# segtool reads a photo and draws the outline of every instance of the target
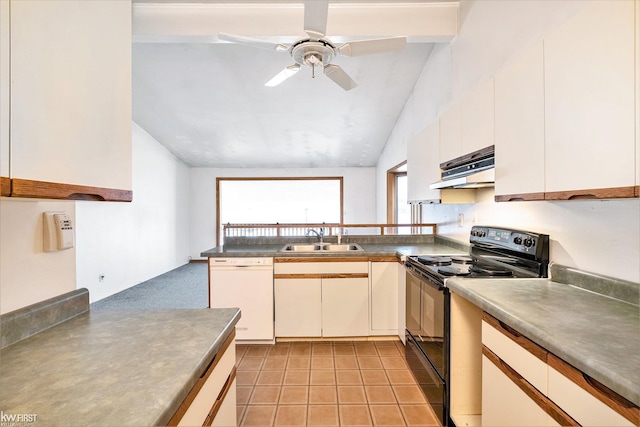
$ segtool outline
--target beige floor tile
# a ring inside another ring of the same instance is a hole
[[[393,344],[389,345],[381,346],[376,346],[377,351],[380,356],[397,356],[397,357],[401,356],[401,354],[397,347]]]
[[[365,390],[369,404],[397,404],[396,399],[391,386],[385,385],[383,386],[365,386]]]
[[[340,356],[355,355],[355,350],[353,346],[352,345],[346,346],[348,345],[335,345],[333,350],[335,356]]]
[[[342,426],[372,426],[372,421],[369,413],[369,409],[367,405],[339,405],[340,422]]]
[[[247,358],[248,357],[265,357],[269,351],[270,347],[271,346],[263,345],[251,345],[248,349],[246,353]]]
[[[237,405],[236,408],[236,421],[237,425],[241,425],[242,419],[246,410],[247,406],[245,405]]]
[[[397,426],[405,427],[405,422],[401,412],[397,405],[370,405],[369,409],[375,426],[392,426],[399,427]]]
[[[252,357],[244,356],[238,366],[238,370],[260,370],[264,361],[264,357]]]
[[[380,358],[384,368],[389,370],[392,369],[407,369],[408,367],[406,363],[404,358],[399,356],[395,357],[381,356]]]
[[[286,356],[273,356],[269,355],[271,356],[266,357],[262,366],[262,370],[284,370],[286,367],[288,359]]]
[[[357,359],[360,369],[382,369],[383,366],[379,357],[377,356],[358,356]]]
[[[280,393],[279,404],[283,405],[300,404],[308,404],[308,395],[309,387],[305,385],[306,386],[283,386]]]
[[[289,356],[310,356],[311,354],[311,350],[312,348],[310,343],[292,343],[289,353]]]
[[[396,396],[397,400],[400,404],[405,404],[409,403],[420,404],[426,403],[426,400],[420,388],[416,385],[392,385],[393,389]]]
[[[335,369],[358,369],[359,367],[356,357],[352,355],[344,355],[342,356],[334,356]]]
[[[260,371],[242,371],[238,369],[236,379],[237,377],[237,385],[248,385],[253,386],[257,379],[258,375]]]
[[[377,356],[378,354],[376,348],[373,344],[369,345],[361,345],[357,344],[353,347],[355,348],[356,355],[361,356]]]
[[[425,404],[421,405],[400,405],[400,408],[404,416],[407,426],[440,426],[440,423],[429,405]]]
[[[337,386],[338,400],[339,404],[366,404],[367,400],[363,386]]]
[[[287,365],[287,369],[303,369],[307,370],[310,369],[311,363],[311,358],[308,356],[290,356]]]
[[[291,347],[289,343],[279,343],[275,345],[270,347],[268,354],[269,357],[274,356],[287,356],[289,355],[290,347]]]
[[[310,370],[310,385],[335,385],[336,383],[335,374],[335,370]]]
[[[361,375],[363,379],[363,383],[366,385],[378,385],[389,384],[389,380],[388,380],[384,370],[379,369],[377,370],[362,370]]]
[[[287,370],[285,372],[283,384],[286,385],[308,385],[310,380],[310,370]]]
[[[256,386],[273,385],[282,385],[284,376],[284,371],[271,371],[267,370],[267,371],[264,370],[259,373],[256,383]]]
[[[309,404],[337,404],[337,394],[335,386],[309,386]]]
[[[246,409],[241,425],[244,426],[259,426],[263,427],[268,426],[272,426],[277,406],[275,405],[249,405]]]
[[[417,384],[410,370],[406,369],[402,369],[400,370],[386,370],[387,377],[388,377],[391,384]]]
[[[236,400],[238,405],[244,405],[248,404],[249,400],[250,397],[253,390],[253,387],[249,386],[237,386],[236,389]]]
[[[294,426],[301,427],[306,425],[307,417],[307,405],[279,405],[276,411],[276,414],[274,422],[274,426]]]
[[[249,405],[266,405],[275,404],[278,402],[281,386],[255,386],[249,401]]]
[[[318,356],[333,356],[333,346],[329,344],[328,346],[327,344],[321,345],[316,345],[314,344],[312,348],[312,355],[313,357]]]
[[[322,369],[335,369],[333,356],[315,356],[315,355],[311,357],[311,370]]]
[[[339,426],[338,406],[334,405],[309,405],[308,410],[307,425],[317,427],[330,427]]]
[[[356,369],[350,370],[336,370],[336,381],[337,385],[359,385],[363,383],[361,378],[360,371]]]

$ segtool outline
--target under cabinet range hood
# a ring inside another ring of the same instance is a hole
[[[441,180],[430,185],[430,189],[465,188],[473,188],[490,187],[494,185],[495,178],[494,163],[495,165],[494,151],[494,145],[485,148],[440,164],[441,172]]]

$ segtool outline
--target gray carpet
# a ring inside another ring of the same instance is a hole
[[[90,310],[171,309],[207,308],[208,304],[208,290],[207,263],[189,263],[137,285],[91,304]]]

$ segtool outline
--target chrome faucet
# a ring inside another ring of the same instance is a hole
[[[315,234],[319,241],[319,243],[323,243],[324,232],[325,231],[321,228],[319,232],[317,230],[313,229],[308,229],[306,233],[306,236],[310,236],[312,233]]]

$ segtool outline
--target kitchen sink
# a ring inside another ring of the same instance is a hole
[[[357,244],[343,244],[321,243],[315,244],[286,244],[281,250],[281,252],[338,252],[361,251],[363,250],[361,246]]]

